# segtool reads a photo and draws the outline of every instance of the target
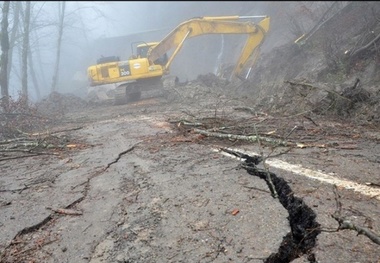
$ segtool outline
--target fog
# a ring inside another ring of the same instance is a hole
[[[296,36],[289,33],[288,27],[289,17],[297,2],[247,2],[231,1],[209,2],[205,1],[197,2],[170,2],[166,1],[142,2],[134,2],[102,1],[94,2],[78,1],[74,2],[68,1],[66,5],[60,57],[58,83],[56,91],[63,93],[73,93],[79,96],[85,96],[87,84],[86,70],[88,66],[95,64],[97,59],[101,56],[119,56],[123,59],[127,59],[131,52],[130,42],[137,41],[159,41],[179,24],[189,19],[201,16],[244,15],[267,15],[271,17],[271,29],[262,49],[263,53],[268,52],[275,47],[294,40]],[[36,101],[51,93],[53,71],[56,60],[58,32],[58,2],[46,2],[32,1],[32,16],[30,38],[30,49],[28,81],[29,96],[32,101]],[[219,63],[233,63],[243,42],[238,37],[229,35],[201,36],[200,38],[188,40],[173,62],[171,73],[179,76],[181,80],[192,80],[199,74],[214,73]],[[20,71],[21,67],[21,52],[22,40],[15,41],[11,74],[9,86],[9,92],[12,97],[17,97],[21,89]],[[9,18],[9,32],[14,24],[11,8]],[[318,7],[316,2],[311,2],[308,6],[313,9]],[[20,22],[19,38],[22,31],[22,22]],[[34,82],[32,77],[34,71]]]

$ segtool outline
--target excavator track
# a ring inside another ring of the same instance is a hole
[[[118,86],[116,88],[114,92],[114,105],[120,105],[127,104],[127,103],[140,100],[141,96],[141,91],[139,85],[135,82],[131,82],[133,83],[125,83]]]
[[[120,105],[129,103],[137,101],[141,99],[143,92],[144,98],[161,97],[167,95],[167,90],[173,89],[176,83],[177,78],[173,77],[162,79],[158,78],[150,79],[145,79],[132,82],[124,83],[116,87],[114,93],[114,105]]]

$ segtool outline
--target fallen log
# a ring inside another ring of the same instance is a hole
[[[228,134],[213,132],[208,131],[199,129],[194,129],[193,128],[194,132],[210,137],[214,137],[226,139],[239,140],[243,140],[253,142],[263,141],[272,143],[276,144],[280,146],[289,146],[290,143],[285,141],[271,138],[253,135],[248,136],[242,135]]]

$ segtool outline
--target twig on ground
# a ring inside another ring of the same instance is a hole
[[[349,220],[341,216],[342,206],[341,202],[340,201],[340,195],[338,194],[336,185],[334,185],[334,190],[336,205],[337,207],[335,212],[332,216],[339,224],[337,231],[342,230],[349,229],[347,230],[352,230],[356,231],[359,235],[361,234],[366,236],[367,237],[373,242],[379,245],[380,245],[380,236],[367,228],[359,226],[353,223]]]
[[[254,125],[254,127],[258,141],[260,152],[261,157],[263,161],[263,165],[265,170],[266,175],[268,184],[273,197],[276,198],[278,198],[278,194],[273,183],[270,172],[269,173],[269,168],[265,161],[267,157],[264,157],[264,156],[260,141],[260,137],[259,137],[257,132],[256,125]]]
[[[67,215],[82,215],[83,213],[83,212],[76,210],[70,209],[66,209],[62,208],[56,209],[48,207],[45,208],[48,209],[57,213]]]

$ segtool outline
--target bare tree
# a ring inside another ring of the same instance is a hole
[[[4,1],[2,11],[1,32],[1,37],[0,41],[1,45],[1,52],[2,50],[0,65],[1,69],[0,70],[0,81],[2,100],[2,106],[4,110],[4,111],[8,111],[9,101],[8,78],[7,79],[8,59],[9,44],[8,27],[8,18],[10,2],[8,1]]]
[[[27,86],[28,80],[28,63],[29,43],[29,39],[30,19],[30,13],[31,9],[30,2],[26,1],[25,13],[24,26],[23,38],[22,59],[22,94],[26,103],[28,100],[28,84]]]
[[[11,71],[13,59],[13,52],[16,42],[19,24],[20,16],[21,2],[19,1],[12,1],[11,3],[14,11],[13,18],[13,23],[12,27],[9,41],[10,45],[9,44],[8,59],[8,70],[7,74],[8,78],[8,81],[10,81]]]
[[[363,9],[365,9],[368,13],[372,13],[372,16],[364,17],[362,18],[363,22],[362,21],[363,26],[361,30],[359,30],[357,39],[358,38],[357,42],[353,48],[352,47],[348,53],[351,60],[353,61],[361,55],[368,52],[368,55],[372,54],[376,54],[379,50],[378,42],[380,38],[379,28],[380,22],[380,9],[378,3],[374,2],[369,2],[364,5]]]
[[[29,45],[28,60],[28,64],[32,80],[33,84],[37,97],[38,101],[41,97],[41,95],[39,87],[37,78],[36,73],[34,69],[33,57],[31,52],[30,51],[30,47]]]
[[[52,86],[51,91],[52,89],[52,92],[56,91],[56,88],[58,80],[58,76],[60,59],[61,47],[63,31],[64,24],[65,10],[65,1],[59,1],[58,4],[58,9],[59,17],[58,15],[59,20],[58,27],[58,38],[57,45],[56,58],[54,70],[53,75]]]
[[[313,27],[313,28],[306,33],[300,38],[297,40],[301,40],[300,43],[305,43],[317,32],[322,28],[324,24],[325,24],[337,15],[341,13],[344,8],[351,4],[352,3],[343,3],[338,1],[334,1],[327,9],[323,14],[319,20]]]

